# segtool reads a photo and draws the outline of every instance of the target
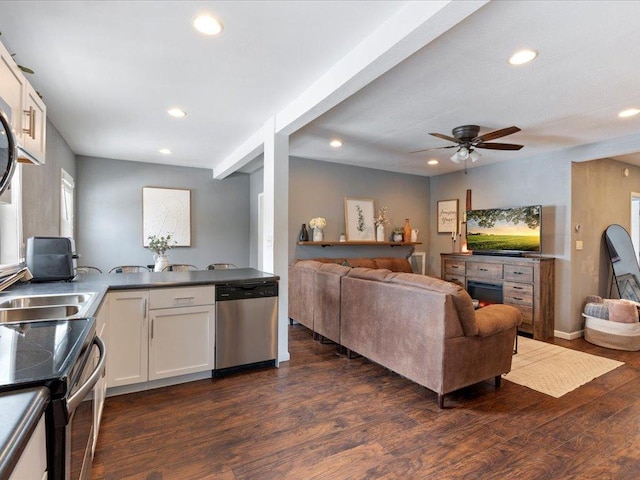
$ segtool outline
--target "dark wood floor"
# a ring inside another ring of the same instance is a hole
[[[435,394],[362,358],[348,359],[337,355],[335,346],[316,343],[307,329],[298,325],[290,327],[290,360],[281,367],[122,396],[107,398],[93,469],[93,479],[217,479],[502,479],[636,479],[640,477],[640,353],[615,351],[596,347],[581,339],[569,342],[556,339],[554,343],[623,361],[627,364],[558,399],[503,380],[501,389],[496,391],[491,380],[446,396],[445,410],[438,410]]]

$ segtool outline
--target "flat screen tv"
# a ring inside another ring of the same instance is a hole
[[[541,205],[530,206],[476,210],[467,211],[466,235],[467,249],[478,254],[489,254],[520,255],[524,253],[541,253]]]

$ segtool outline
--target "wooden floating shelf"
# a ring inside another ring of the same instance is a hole
[[[387,241],[383,242],[371,241],[347,241],[343,242],[335,241],[322,242],[304,241],[300,242],[300,241],[296,244],[304,246],[319,246],[323,247],[338,246],[388,246],[392,247],[399,246],[410,246],[421,245],[421,242],[391,242]]]

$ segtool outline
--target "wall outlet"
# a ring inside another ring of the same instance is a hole
[[[583,241],[579,240],[577,240],[576,243],[576,250],[583,250]]]

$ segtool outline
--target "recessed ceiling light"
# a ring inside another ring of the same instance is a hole
[[[171,154],[171,150],[167,148],[161,148],[159,151],[159,153],[166,155],[170,155]]]
[[[175,108],[171,108],[168,110],[168,114],[174,117],[178,118],[182,118],[186,116],[186,112],[179,108],[173,107]]]
[[[534,50],[530,49],[524,49],[519,51],[518,51],[511,56],[508,61],[512,65],[522,65],[530,62],[537,57],[538,53]]]
[[[193,22],[194,28],[200,32],[207,35],[217,35],[221,33],[223,29],[223,25],[221,21],[216,18],[212,16],[207,14],[203,14],[195,18]]]
[[[330,144],[331,147],[338,148],[342,146],[343,145],[342,141],[338,140],[339,139],[335,139],[331,141]]]
[[[439,164],[439,161],[435,159],[432,159],[427,162],[428,165],[435,165]]]
[[[619,117],[624,118],[631,117],[639,114],[640,113],[640,109],[635,108],[631,108],[621,111],[618,115]]]

